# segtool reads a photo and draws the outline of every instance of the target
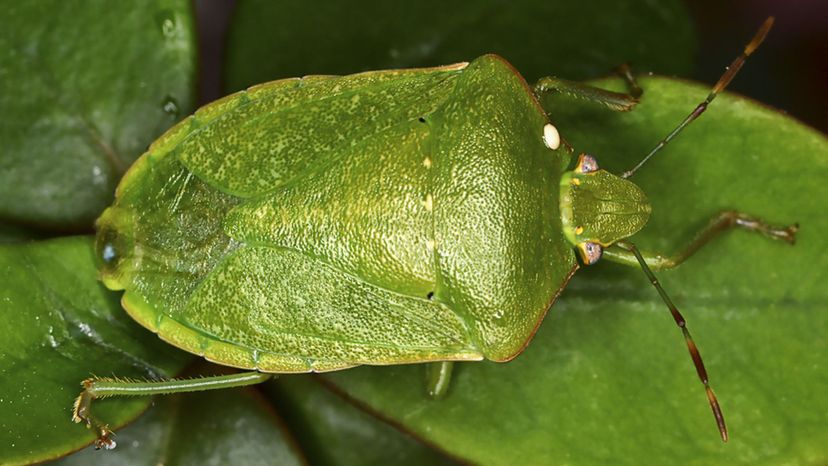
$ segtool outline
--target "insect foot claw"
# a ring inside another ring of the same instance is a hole
[[[103,449],[108,450],[114,449],[117,445],[113,439],[114,433],[110,430],[108,426],[102,426],[99,430],[98,434],[98,438],[94,441],[94,448],[97,450]]]
[[[97,438],[94,442],[94,448],[98,450],[102,449],[111,450],[116,447],[116,443],[113,439],[114,433],[110,430],[108,425],[99,423],[93,416],[91,412],[91,403],[95,396],[93,390],[94,379],[88,379],[81,382],[84,389],[76,399],[73,408],[72,420],[76,423],[85,423],[87,428],[95,430]]]
[[[799,229],[799,223],[795,223],[783,228],[768,228],[765,234],[773,239],[781,240],[793,246],[796,242],[796,235]]]
[[[796,241],[796,234],[799,230],[799,226],[798,222],[793,224],[784,229],[786,234],[785,240],[789,243],[793,245]]]

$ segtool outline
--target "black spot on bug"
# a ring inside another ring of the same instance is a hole
[[[418,122],[425,123],[426,121],[424,117],[420,117],[418,120],[420,121]]]
[[[427,299],[432,300],[434,295],[434,292],[432,291],[427,294]]]

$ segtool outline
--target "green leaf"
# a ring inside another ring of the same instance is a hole
[[[76,237],[21,245],[0,245],[0,327],[4,331],[0,346],[0,464],[15,464],[41,461],[59,456],[89,444],[95,438],[91,431],[71,421],[72,403],[81,390],[80,381],[93,375],[154,378],[173,376],[191,357],[161,341],[130,319],[121,309],[117,293],[108,292],[96,279],[97,272],[93,260],[92,238]],[[95,405],[96,414],[115,428],[133,419],[149,405],[149,398],[111,399]]]
[[[20,226],[7,224],[0,222],[0,243],[12,243],[25,241],[31,239],[41,239],[43,235],[41,232]]]
[[[0,122],[0,223],[10,223],[58,231],[89,231],[94,219],[111,200],[114,189],[122,174],[155,137],[192,109],[195,73],[194,27],[190,2],[183,0],[154,0],[138,6],[127,2],[50,0],[34,2],[3,2],[3,29],[0,35],[0,106],[3,110]]]
[[[447,465],[456,463],[408,435],[352,405],[322,386],[313,375],[283,375],[277,380],[268,384],[267,391],[277,408],[284,416],[313,465],[353,465],[357,466],[384,465]]]
[[[229,33],[225,74],[226,89],[231,92],[272,79],[313,74],[347,74],[359,71],[439,65],[470,60],[488,52],[504,55],[530,82],[550,73],[576,80],[600,75],[627,61],[640,70],[687,74],[696,47],[686,7],[680,1],[642,2],[631,0],[608,0],[596,2],[521,0],[444,1],[392,2],[382,0],[277,2],[247,0],[239,3]]]
[[[191,465],[219,464],[234,465],[273,465],[288,466],[305,464],[303,457],[294,445],[289,433],[283,430],[282,422],[266,401],[251,388],[238,390],[212,391],[156,398],[158,403],[136,422],[119,432],[116,438],[118,445],[114,451],[97,451],[89,447],[59,462],[63,466],[92,464],[120,466]],[[207,364],[199,364],[200,371],[212,372]]]
[[[424,367],[362,368],[325,377],[350,396],[453,454],[481,464],[739,464],[824,463],[828,458],[828,391],[828,373],[823,369],[828,353],[825,281],[828,277],[825,201],[828,197],[828,142],[824,136],[777,112],[737,96],[723,94],[705,114],[632,178],[648,195],[654,207],[650,224],[633,239],[642,249],[671,252],[680,247],[720,209],[740,209],[779,224],[802,224],[795,247],[741,231],[731,231],[709,244],[678,269],[656,273],[684,314],[699,346],[729,426],[731,438],[727,445],[720,441],[708,405],[679,332],[662,302],[641,271],[606,262],[579,272],[551,311],[527,350],[510,363],[460,363],[448,397],[439,403],[424,397]],[[641,83],[646,91],[640,106],[628,114],[616,114],[592,105],[556,99],[553,117],[562,133],[578,150],[592,152],[606,169],[616,173],[630,168],[706,96],[707,87],[660,78],[648,78]]]

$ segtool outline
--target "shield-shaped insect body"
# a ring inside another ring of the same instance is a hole
[[[489,54],[471,62],[438,68],[374,72],[342,77],[303,77],[260,85],[204,107],[160,138],[125,176],[115,201],[98,222],[103,281],[112,289],[125,289],[124,306],[135,319],[176,346],[223,364],[272,372],[324,371],[362,364],[387,364],[447,360],[510,360],[524,347],[577,266],[571,243],[565,237],[559,209],[559,181],[571,160],[568,150],[548,148],[548,118],[523,78],[505,60]]]
[[[699,353],[682,316],[649,268],[674,268],[720,232],[734,226],[793,243],[797,226],[774,227],[753,216],[730,210],[719,214],[678,254],[643,253],[626,240],[646,225],[651,208],[642,190],[628,179],[644,162],[619,177],[601,169],[594,157],[582,153],[571,170],[573,151],[549,120],[537,97],[545,92],[560,92],[592,100],[616,110],[631,110],[637,98],[546,76],[531,89],[515,69],[499,56],[487,55],[470,62],[435,68],[367,72],[343,77],[317,76],[264,83],[206,106],[168,131],[132,166],[118,187],[114,204],[98,219],[97,251],[103,281],[110,289],[125,290],[122,301],[130,315],[169,343],[218,363],[259,371],[210,379],[210,388],[246,385],[267,380],[261,373],[322,372],[363,365],[482,360],[507,361],[522,352],[545,315],[581,262],[590,265],[602,257],[641,267],[666,304],[685,339],[724,441],[728,431]],[[97,429],[100,446],[113,446],[108,428],[89,413],[91,399],[102,396],[165,393],[205,389],[203,381],[141,382],[90,378],[76,404],[73,418]],[[703,112],[761,42],[773,22],[768,20],[699,106],[645,157],[645,162]],[[448,362],[433,373],[432,386],[443,392],[450,371]],[[625,69],[627,80],[637,89],[631,74]]]

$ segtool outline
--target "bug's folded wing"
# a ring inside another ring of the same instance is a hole
[[[472,345],[462,321],[446,306],[423,298],[416,298],[388,291],[333,268],[320,261],[295,251],[265,247],[244,247],[229,257],[198,287],[185,309],[169,318],[165,315],[156,329],[161,337],[190,351],[198,352],[196,347],[201,347],[206,357],[228,364],[274,372],[297,372],[330,370],[361,364],[393,364],[439,360],[479,360],[483,357]]]
[[[267,83],[228,97],[222,102],[214,103],[194,115],[194,124],[199,127],[178,148],[181,162],[200,178],[223,191],[243,198],[260,196],[272,192],[299,175],[326,165],[349,148],[373,137],[387,128],[430,114],[436,110],[451,93],[455,77],[464,64],[447,67],[419,70],[400,70],[364,73],[341,77],[312,77]]]

